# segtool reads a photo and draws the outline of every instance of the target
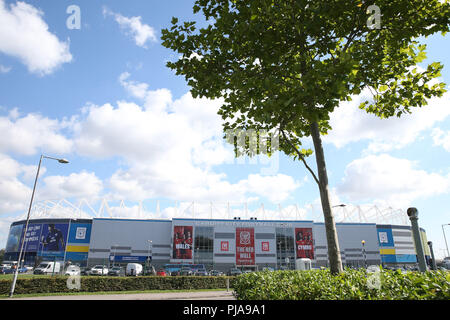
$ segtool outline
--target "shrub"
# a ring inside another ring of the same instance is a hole
[[[19,277],[16,283],[15,294],[57,293],[75,292],[78,291],[82,292],[119,291],[169,290],[186,290],[209,289],[225,289],[227,286],[226,279],[230,279],[230,287],[235,277],[202,277],[188,276],[166,277],[151,276],[129,277],[81,276],[81,286],[80,290],[68,290],[67,283],[68,276],[57,276],[49,277],[23,278]],[[12,279],[2,279],[0,282],[0,295],[8,295],[10,290]]]
[[[381,269],[375,273],[371,273],[364,270],[353,270],[349,269],[338,275],[333,275],[327,270],[258,272],[241,275],[236,278],[233,284],[236,297],[240,300],[412,300],[450,300],[450,272],[440,271],[431,271],[423,273],[417,272],[411,272],[403,273],[399,270],[395,271]]]

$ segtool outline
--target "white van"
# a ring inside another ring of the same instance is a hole
[[[129,276],[137,276],[141,274],[143,269],[142,265],[137,263],[128,263],[127,266],[126,271],[126,275]]]
[[[304,271],[307,270],[311,270],[311,259],[307,258],[301,258],[296,260],[295,267],[296,270],[300,270]]]
[[[35,268],[33,273],[36,274],[50,274],[55,273],[55,274],[60,272],[61,265],[60,262],[42,262],[39,266]]]
[[[70,275],[68,276],[75,275],[80,275],[81,273],[80,267],[76,265],[69,265],[66,270],[65,275]]]

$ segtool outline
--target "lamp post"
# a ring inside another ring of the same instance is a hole
[[[432,269],[433,270],[437,270],[437,267],[434,254],[432,243],[432,241],[428,241],[427,244],[429,245],[432,261],[431,265]]]
[[[367,268],[366,254],[365,249],[365,240],[363,240],[361,241],[362,245],[362,249],[364,262],[364,267]]]
[[[444,226],[449,225],[450,225],[450,224],[444,224],[443,223],[442,228],[443,233],[446,246],[447,252],[447,257],[450,257],[449,249],[448,247],[447,240],[445,235]]]
[[[278,241],[277,245],[278,244],[279,251],[278,249],[278,260],[277,258],[278,270],[282,269],[281,268],[281,261],[282,257],[281,248],[281,241]]]
[[[419,268],[420,272],[425,272],[427,269],[426,265],[423,245],[421,239],[419,227],[418,222],[418,210],[415,208],[408,208],[407,213],[411,222],[412,227],[412,231],[415,244],[416,252],[419,265]]]
[[[147,259],[148,267],[148,273],[152,272],[151,271],[151,257],[150,253],[152,250],[152,240],[147,240],[149,246],[148,249],[148,255]]]
[[[60,159],[47,156],[41,154],[37,171],[34,184],[31,198],[28,210],[26,223],[24,233],[24,237],[22,237],[21,243],[18,260],[18,266],[15,271],[12,284],[11,286],[10,295],[8,296],[12,297],[14,293],[16,283],[18,275],[18,269],[19,269],[22,258],[24,242],[24,239],[26,235],[28,228],[30,216],[31,209],[33,201],[37,183],[41,165],[42,161],[43,158],[55,160],[59,162],[60,163],[65,164],[69,163],[69,161],[65,159]]]

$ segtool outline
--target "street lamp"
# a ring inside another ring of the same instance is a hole
[[[149,271],[150,273],[151,259],[150,252],[152,248],[152,240],[147,240],[148,244],[149,244],[148,253],[148,259],[147,257]]]
[[[444,238],[447,250],[447,257],[450,257],[449,249],[448,247],[447,240],[445,235],[444,226],[449,225],[450,225],[450,223],[448,224],[443,224],[442,227]]]
[[[16,283],[18,275],[18,269],[19,269],[22,258],[24,242],[24,239],[28,230],[31,209],[33,201],[37,183],[38,178],[42,161],[43,158],[55,160],[59,162],[60,163],[65,164],[69,163],[69,161],[65,159],[61,158],[61,159],[51,157],[41,154],[37,171],[34,184],[31,198],[28,210],[26,223],[24,232],[24,236],[22,238],[21,243],[18,260],[18,265],[15,271],[12,284],[11,287],[10,293],[10,297],[12,297],[14,293]]]
[[[414,239],[417,258],[420,272],[425,272],[427,269],[425,259],[423,244],[422,244],[420,232],[418,222],[418,210],[412,207],[407,209],[407,214],[411,222],[413,238]]]
[[[434,253],[433,248],[432,241],[428,241],[427,243],[430,249],[430,251],[432,259],[431,264],[432,270],[437,270],[437,269]]]
[[[363,240],[361,241],[362,245],[362,249],[363,253],[364,265],[366,269],[367,267],[366,255],[365,248],[365,240]]]

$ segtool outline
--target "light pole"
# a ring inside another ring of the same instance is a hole
[[[437,269],[434,253],[432,243],[432,241],[428,241],[427,243],[429,246],[431,254],[432,261],[431,261],[432,263],[431,264],[432,270],[437,270]]]
[[[19,269],[22,258],[24,242],[24,239],[28,229],[29,222],[31,209],[33,201],[37,183],[41,165],[42,161],[43,158],[55,160],[61,163],[65,164],[69,163],[69,161],[65,159],[60,159],[47,156],[41,154],[37,171],[34,184],[31,198],[28,210],[26,223],[24,233],[24,237],[22,237],[18,260],[18,266],[15,271],[9,297],[13,297],[14,292],[17,279],[18,275],[18,269]]]
[[[365,248],[365,240],[363,240],[361,241],[362,245],[362,249],[363,253],[364,265],[366,269],[367,267],[366,255]]]
[[[150,273],[151,259],[150,252],[152,248],[152,240],[147,240],[148,244],[149,244],[148,255],[147,262],[148,260],[148,267]]]
[[[427,269],[426,265],[423,245],[421,239],[419,227],[418,222],[418,210],[415,208],[408,208],[407,213],[411,222],[412,227],[412,231],[415,244],[416,251],[418,263],[419,265],[419,270],[424,273]]]
[[[443,224],[442,227],[444,238],[446,246],[447,252],[447,257],[450,257],[449,249],[448,247],[447,240],[445,235],[444,226],[449,225],[450,225],[450,223],[448,224]]]

